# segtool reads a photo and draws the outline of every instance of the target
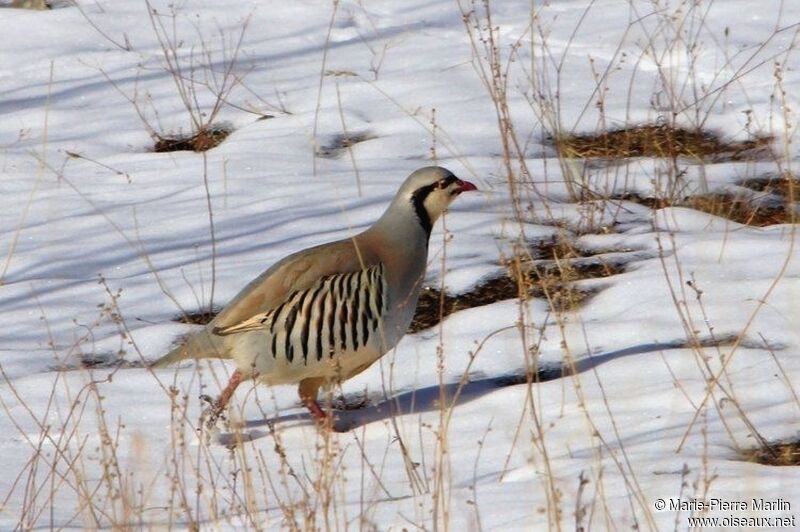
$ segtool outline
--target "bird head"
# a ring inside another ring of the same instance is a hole
[[[443,167],[431,166],[422,168],[412,173],[401,186],[394,203],[404,203],[406,208],[410,208],[427,234],[430,234],[433,225],[454,199],[463,192],[478,190],[475,185],[467,181],[459,179],[451,172]]]

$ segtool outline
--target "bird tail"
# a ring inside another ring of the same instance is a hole
[[[150,367],[154,369],[163,368],[187,359],[216,358],[229,358],[228,352],[223,343],[224,339],[222,337],[212,334],[207,328],[190,335],[176,347],[162,357],[151,364]]]

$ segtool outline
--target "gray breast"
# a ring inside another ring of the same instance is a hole
[[[292,293],[281,305],[265,313],[259,314],[233,326],[217,329],[213,332],[221,336],[259,330],[265,333],[268,354],[277,359],[282,358],[293,364],[320,361],[352,353],[369,344],[381,350],[382,325],[387,306],[387,291],[383,264],[378,264],[361,270],[324,277],[307,289]]]

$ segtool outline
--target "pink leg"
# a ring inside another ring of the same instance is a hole
[[[224,411],[238,386],[244,381],[244,377],[241,372],[237,369],[232,374],[226,386],[217,399],[212,401],[210,397],[204,395],[200,397],[210,403],[210,407],[203,412],[203,417],[206,418],[205,424],[208,429],[215,427],[217,421]]]
[[[326,413],[321,408],[316,399],[320,387],[325,380],[321,378],[312,378],[301,381],[297,392],[302,402],[308,409],[313,417],[319,422],[325,422],[328,417]]]
[[[319,421],[323,421],[327,418],[327,414],[323,411],[319,404],[316,400],[306,400],[305,405],[309,410],[312,416]]]
[[[244,381],[244,377],[238,369],[233,372],[228,383],[214,403],[214,408],[220,412],[226,408],[237,387]]]

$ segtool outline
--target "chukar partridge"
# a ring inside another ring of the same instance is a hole
[[[303,250],[281,260],[247,285],[214,320],[203,329],[189,336],[182,344],[154,363],[152,367],[162,367],[189,358],[231,358],[237,366],[228,384],[211,408],[208,424],[212,426],[225,408],[237,386],[245,379],[254,378],[268,385],[299,383],[299,397],[315,418],[321,420],[327,417],[316,401],[319,388],[349,379],[367,368],[398,343],[412,320],[426,270],[428,243],[433,224],[460,193],[477,189],[473,184],[459,179],[445,168],[433,166],[419,169],[407,178],[382,216],[367,230],[353,237]]]

